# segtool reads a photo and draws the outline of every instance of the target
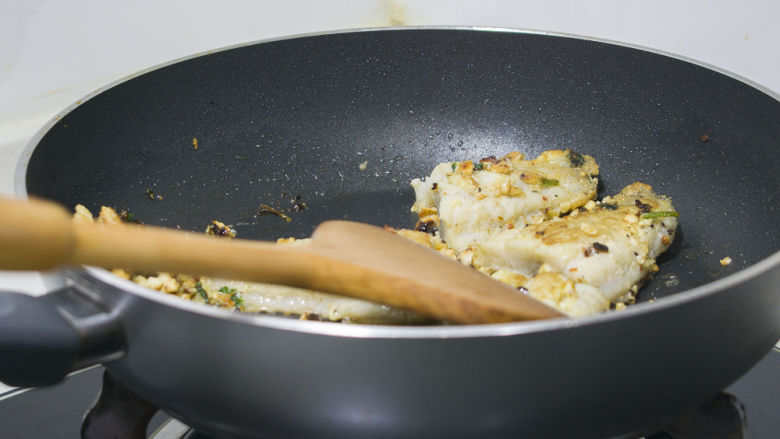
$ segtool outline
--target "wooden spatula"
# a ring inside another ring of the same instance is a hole
[[[231,240],[149,226],[113,226],[72,222],[70,214],[58,204],[36,200],[24,202],[0,198],[0,269],[25,270],[48,270],[64,264],[80,264],[111,268],[119,267],[140,271],[160,271],[196,274],[291,286],[361,298],[419,312],[436,318],[467,324],[492,323],[563,317],[561,313],[526,295],[483,274],[411,241],[374,226],[346,221],[325,221],[315,231],[310,245],[288,246],[245,240]]]

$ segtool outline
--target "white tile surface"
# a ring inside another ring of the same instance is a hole
[[[757,0],[725,1],[662,0],[653,2],[621,0],[551,0],[543,2],[528,0],[331,0],[324,2],[309,0],[270,1],[230,0],[221,1],[189,0],[115,2],[58,0],[0,1],[3,12],[0,16],[0,138],[7,137],[4,131],[20,124],[34,125],[81,96],[119,77],[176,58],[232,44],[286,35],[328,30],[397,24],[416,25],[472,25],[535,29],[578,34],[627,42],[683,55],[721,67],[761,83],[775,90],[780,90],[780,51],[776,50],[780,37],[780,3]]]
[[[0,195],[5,196],[14,196],[14,171],[22,152],[28,141],[28,136],[26,132],[25,135],[4,140],[0,137]]]

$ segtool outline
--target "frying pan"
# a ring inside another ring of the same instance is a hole
[[[469,437],[630,438],[644,434],[716,394],[753,366],[780,337],[780,279],[777,226],[780,105],[775,95],[740,78],[697,63],[643,49],[578,37],[521,31],[463,28],[389,28],[302,36],[237,46],[165,64],[112,85],[64,110],[33,139],[19,168],[17,191],[73,205],[125,207],[146,223],[200,232],[212,219],[235,225],[240,238],[269,240],[305,236],[322,220],[343,219],[400,227],[413,226],[411,178],[425,176],[440,161],[473,159],[518,150],[532,157],[544,150],[570,148],[595,157],[601,168],[599,196],[611,194],[638,180],[673,198],[681,220],[672,248],[658,260],[661,271],[640,293],[637,306],[582,319],[474,326],[395,327],[344,325],[226,312],[150,291],[95,268],[69,268],[58,273],[66,286],[37,300],[3,293],[0,375],[5,382],[38,385],[54,382],[70,370],[97,362],[142,396],[202,432],[220,438],[287,437]],[[292,221],[252,216],[260,204],[288,207],[293,196],[300,196],[308,209],[290,213]],[[734,261],[726,267],[718,262],[728,256]]]

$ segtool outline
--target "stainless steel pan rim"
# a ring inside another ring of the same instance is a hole
[[[269,316],[231,313],[149,290],[138,285],[115,276],[103,269],[94,267],[84,267],[87,274],[109,285],[153,301],[184,310],[216,318],[283,330],[344,337],[366,338],[462,338],[503,336],[550,331],[604,323],[660,311],[700,299],[739,285],[780,265],[780,251],[743,270],[713,282],[653,302],[636,304],[621,312],[612,312],[574,320],[562,319],[534,322],[464,326],[410,327],[325,324],[318,322],[300,321]],[[113,82],[85,96],[59,113],[42,127],[31,139],[23,151],[15,171],[15,194],[22,199],[27,197],[26,180],[27,166],[34,149],[47,132],[61,119],[82,103],[110,88],[148,72],[196,57],[250,45],[297,38],[331,34],[401,30],[435,29],[536,34],[601,42],[650,52],[685,61],[731,77],[749,85],[780,101],[780,94],[738,75],[717,67],[681,56],[636,45],[603,39],[560,33],[534,30],[468,26],[413,26],[352,29],[303,34],[260,40],[233,45],[188,56],[154,66]]]

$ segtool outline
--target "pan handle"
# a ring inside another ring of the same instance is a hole
[[[68,286],[40,297],[34,297],[23,294],[0,291],[0,381],[10,386],[23,387],[37,387],[55,384],[74,371],[100,363],[116,360],[123,357],[128,350],[125,334],[117,315],[111,312],[95,297],[81,285],[71,282]]]

